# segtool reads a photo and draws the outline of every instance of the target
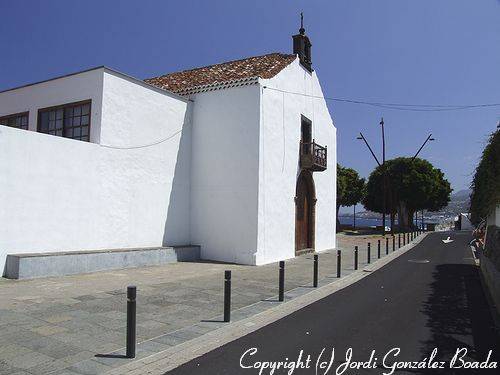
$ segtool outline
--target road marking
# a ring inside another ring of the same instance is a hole
[[[423,260],[411,259],[407,261],[409,262],[423,264],[431,262],[428,260]]]
[[[445,244],[453,242],[455,240],[451,240],[449,235],[447,238],[448,239],[442,240]]]

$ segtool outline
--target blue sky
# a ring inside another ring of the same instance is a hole
[[[319,75],[325,96],[389,102],[424,104],[459,104],[500,103],[500,2],[496,0],[421,0],[235,1],[22,1],[0,0],[0,43],[2,51],[0,61],[0,90],[100,65],[106,65],[139,78],[271,52],[291,52],[291,36],[299,27],[299,12],[304,10],[306,30],[312,41],[313,65]],[[430,132],[437,139],[420,153],[443,170],[456,191],[467,187],[487,137],[500,119],[500,107],[448,112],[421,112],[399,111],[330,101],[329,107],[338,130],[338,157],[340,163],[356,169],[366,177],[376,164],[356,136],[360,130],[380,153],[379,120],[383,115],[386,125],[388,158],[413,154]]]

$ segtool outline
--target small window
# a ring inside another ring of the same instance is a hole
[[[0,125],[5,125],[11,127],[27,130],[28,128],[28,121],[29,115],[30,114],[27,112],[16,114],[0,117]]]
[[[89,141],[90,127],[91,102],[89,101],[83,102],[75,103],[39,110],[38,117],[38,131],[44,133],[84,141]]]

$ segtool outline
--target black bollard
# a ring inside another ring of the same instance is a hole
[[[389,253],[389,240],[390,239],[386,238],[386,255],[390,254]]]
[[[354,269],[357,270],[358,270],[358,246],[355,246],[354,255]]]
[[[340,278],[341,276],[341,250],[337,250],[337,278]]]
[[[402,247],[401,246],[401,235],[402,234],[398,233],[398,248]]]
[[[377,256],[379,260],[381,256],[381,242],[382,241],[378,240],[377,252]]]
[[[136,286],[127,286],[127,321],[126,344],[126,358],[135,358],[136,354]]]
[[[406,234],[407,233],[403,232],[403,237],[402,235],[403,241],[403,246],[405,246],[406,242]]]
[[[280,261],[279,264],[279,301],[282,302],[284,301],[284,290],[285,270],[285,263],[284,261]]]
[[[368,242],[367,247],[367,263],[370,264],[371,262],[371,246],[370,242]]]
[[[314,253],[313,273],[313,287],[318,287],[318,255]]]
[[[224,290],[224,322],[230,322],[230,317],[231,295],[231,273],[230,269],[225,271]]]
[[[407,244],[411,243],[410,242],[410,234],[408,231],[407,236]]]
[[[395,235],[392,235],[392,250],[394,253],[395,249]]]

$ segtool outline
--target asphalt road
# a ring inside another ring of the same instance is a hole
[[[168,373],[169,375],[252,374],[270,374],[270,369],[259,367],[259,362],[273,362],[284,361],[287,367],[276,369],[273,374],[391,374],[393,364],[412,367],[395,371],[396,374],[441,374],[470,373],[500,374],[500,368],[475,370],[450,368],[449,362],[460,348],[467,351],[463,361],[485,361],[489,350],[494,350],[490,362],[498,361],[500,367],[500,335],[494,324],[491,311],[481,285],[478,270],[474,265],[470,249],[467,244],[471,237],[469,233],[435,233],[428,236],[416,247],[366,278],[350,286],[263,328],[193,360]],[[342,373],[349,347],[353,349],[350,363],[365,362],[366,369],[347,369]],[[290,372],[291,361],[297,361],[301,349],[303,367]],[[428,358],[436,347],[438,352],[432,363],[440,368],[429,368]],[[316,370],[318,358],[325,363],[326,368]],[[441,240],[449,235],[455,241],[445,245]],[[240,359],[244,366],[256,366],[253,368],[241,368]],[[334,348],[334,359],[328,369],[332,355]],[[371,363],[369,360],[373,349],[375,350]],[[458,359],[454,367],[462,365]],[[427,368],[414,368],[422,365]]]

